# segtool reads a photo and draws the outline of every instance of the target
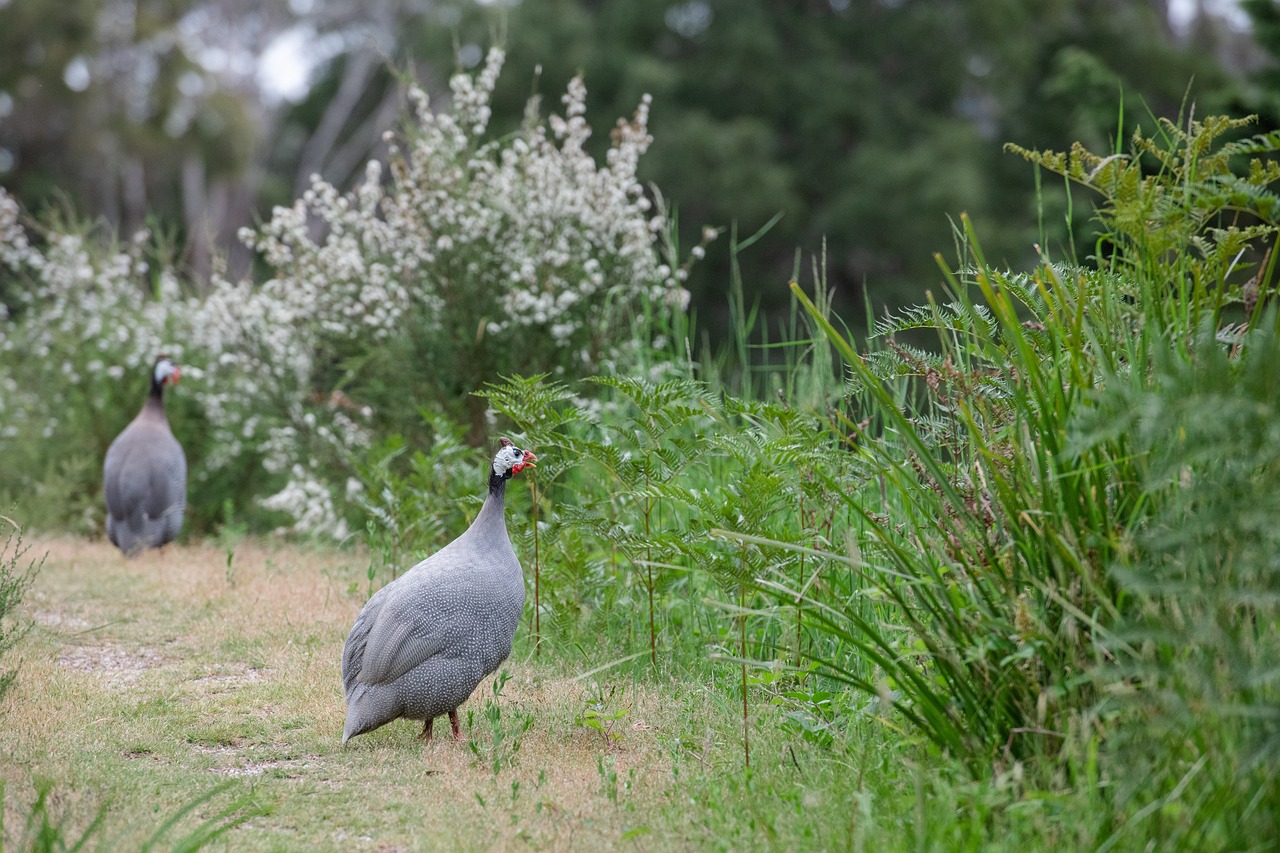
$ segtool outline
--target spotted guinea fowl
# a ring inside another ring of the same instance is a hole
[[[493,672],[508,657],[525,598],[523,574],[504,525],[505,482],[538,458],[502,437],[489,474],[488,495],[478,515],[462,535],[371,596],[359,614],[347,638],[342,659],[342,674],[347,706],[343,742],[401,717],[425,722],[420,738],[430,740],[434,718],[447,713],[455,739],[461,737],[457,711],[484,677]]]
[[[109,446],[104,462],[104,490],[107,509],[106,528],[109,539],[127,555],[133,555],[147,548],[158,547],[173,540],[181,529],[186,503],[187,464],[182,448],[172,433],[164,410],[163,391],[165,385],[176,383],[180,375],[177,367],[165,354],[156,358],[151,374],[149,395],[140,412]]]

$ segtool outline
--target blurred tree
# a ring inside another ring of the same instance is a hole
[[[214,254],[232,254],[232,269],[243,269],[249,255],[234,238],[239,227],[252,223],[264,190],[271,191],[276,169],[287,169],[286,190],[274,197],[285,203],[312,172],[331,173],[333,159],[360,164],[394,116],[394,109],[370,115],[352,111],[351,91],[362,93],[378,64],[393,51],[397,23],[417,10],[398,0],[368,3],[351,0],[294,0],[286,5],[249,0],[75,0],[10,0],[0,3],[0,181],[33,212],[53,207],[107,222],[126,235],[146,224],[158,225],[198,282],[207,278]],[[292,146],[279,121],[290,105],[288,96],[305,94],[310,68],[337,55],[346,71],[302,141]],[[281,75],[302,80],[302,91],[292,91]]]
[[[1057,254],[1069,250],[1062,190],[1050,185],[1039,199],[1024,162],[1000,153],[1003,141],[1053,148],[1079,138],[1096,151],[1116,137],[1122,99],[1126,132],[1152,114],[1175,117],[1193,101],[1200,116],[1223,109],[1237,84],[1205,53],[1178,42],[1164,0],[745,0],[516,0],[480,3],[473,0],[302,0],[266,5],[246,0],[9,0],[0,12],[0,179],[34,209],[64,194],[82,211],[131,229],[148,217],[174,228],[198,279],[214,250],[228,252],[233,275],[244,269],[248,256],[234,239],[236,229],[294,197],[316,173],[341,186],[354,178],[400,107],[398,69],[408,70],[436,97],[454,66],[473,67],[494,40],[508,44],[508,66],[498,86],[496,126],[516,124],[530,92],[560,92],[573,73],[586,72],[591,123],[598,128],[631,112],[645,91],[655,96],[651,124],[655,139],[640,173],[678,206],[686,246],[702,225],[737,226],[746,236],[781,211],[783,219],[744,259],[745,284],[769,309],[783,305],[797,247],[814,254],[827,239],[829,267],[845,316],[861,316],[854,302],[865,285],[878,308],[910,300],[938,281],[931,254],[952,246],[950,217],[965,209],[975,218],[990,254],[1020,263],[1038,239]],[[728,276],[727,241],[721,241],[690,282],[704,327],[718,325]],[[1035,228],[1038,202],[1045,226]]]
[[[1250,78],[1251,86],[1243,98],[1245,109],[1260,113],[1269,127],[1280,126],[1280,3],[1275,0],[1242,0],[1241,6],[1251,19],[1256,44],[1264,56]]]
[[[1155,116],[1177,120],[1193,113],[1203,116],[1224,110],[1239,86],[1208,54],[1180,41],[1172,28],[1165,0],[996,0],[972,3],[972,27],[980,36],[975,48],[977,79],[973,82],[997,107],[996,141],[1040,148],[1060,148],[1077,139],[1096,152],[1114,148],[1118,138],[1123,146],[1138,124],[1152,130]],[[1045,248],[1058,257],[1073,251],[1083,258],[1093,245],[1086,222],[1093,214],[1087,203],[1074,206],[1072,227],[1076,244],[1071,245],[1066,228],[1065,190],[1050,185],[1042,196]],[[999,153],[991,164],[990,177],[1015,221],[1030,219],[1036,200],[1024,163]]]
[[[1000,153],[1003,141],[1046,147],[1077,139],[1103,149],[1116,135],[1123,97],[1126,132],[1152,114],[1176,117],[1189,94],[1203,115],[1221,106],[1233,82],[1210,60],[1178,45],[1160,0],[809,0],[805,2],[706,0],[644,4],[613,0],[525,0],[510,6],[455,3],[457,23],[449,32],[427,26],[409,30],[405,40],[429,58],[483,41],[504,24],[511,53],[497,99],[513,123],[531,89],[555,92],[574,72],[585,71],[594,123],[630,111],[644,91],[653,94],[653,144],[641,172],[678,206],[687,243],[703,224],[737,225],[748,235],[780,211],[784,218],[744,261],[747,284],[767,308],[783,305],[797,245],[814,254],[826,239],[831,280],[843,294],[846,316],[861,316],[851,302],[866,287],[877,307],[914,300],[938,281],[931,253],[952,247],[950,217],[967,210],[980,225],[988,251],[1013,263],[1031,253],[1037,238],[1066,250],[1065,203],[1056,185],[1045,189],[1046,232],[1037,233],[1035,183],[1021,161]],[[727,245],[690,282],[704,320],[723,305],[728,274]]]
[[[207,16],[191,12],[191,4],[174,0],[75,0],[54,4],[31,0],[12,0],[0,12],[5,20],[0,32],[0,148],[4,184],[34,211],[53,206],[104,219],[122,231],[130,232],[150,221],[184,228],[197,251],[206,258],[216,237],[219,216],[230,204],[256,143],[254,102],[218,78],[199,54],[214,49],[200,39]]]

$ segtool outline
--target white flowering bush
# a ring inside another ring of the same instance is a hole
[[[669,222],[646,196],[636,177],[637,162],[650,143],[647,96],[631,119],[618,121],[603,164],[588,154],[584,81],[575,78],[563,96],[563,113],[542,120],[535,98],[518,133],[489,138],[490,100],[504,57],[493,49],[480,75],[453,78],[449,109],[433,110],[425,91],[410,89],[411,114],[400,134],[387,133],[388,160],[369,162],[361,185],[348,194],[318,179],[292,206],[276,208],[267,222],[240,235],[270,270],[266,281],[232,281],[219,274],[184,297],[173,269],[147,263],[145,234],[122,249],[54,229],[36,239],[23,226],[12,198],[0,193],[0,312],[0,375],[0,454],[19,449],[32,459],[22,472],[3,470],[10,495],[46,482],[52,444],[81,449],[75,483],[87,525],[96,525],[101,455],[145,391],[145,368],[158,351],[169,351],[183,366],[184,383],[169,398],[173,423],[192,463],[191,516],[216,520],[225,502],[279,512],[292,529],[344,537],[359,515],[360,485],[350,479],[380,437],[397,433],[422,446],[422,411],[447,413],[465,424],[474,442],[489,437],[484,402],[470,393],[509,374],[550,373],[568,380],[604,369],[623,372],[644,355],[657,325],[686,306],[685,273],[661,256]]]
[[[389,167],[372,161],[359,190],[345,195],[319,179],[292,208],[277,208],[269,222],[244,236],[276,273],[263,289],[310,329],[317,350],[327,353],[330,363],[312,365],[314,379],[359,390],[375,411],[400,423],[423,399],[462,403],[470,392],[508,372],[546,372],[569,377],[593,373],[603,361],[625,363],[628,349],[645,339],[646,307],[683,309],[689,296],[657,250],[667,219],[654,213],[636,177],[637,162],[649,144],[647,97],[630,120],[618,122],[605,162],[599,165],[584,148],[591,131],[584,118],[586,89],[577,77],[563,97],[564,113],[541,122],[533,101],[520,132],[495,140],[488,139],[489,101],[503,61],[503,51],[494,48],[477,79],[458,74],[451,82],[452,111],[435,112],[422,89],[409,90],[414,113],[401,140],[388,133]],[[477,402],[469,406],[472,419],[484,410]]]

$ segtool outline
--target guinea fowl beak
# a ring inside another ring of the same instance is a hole
[[[525,468],[536,468],[535,462],[538,457],[530,451],[524,451],[524,455],[522,461],[512,466],[512,474],[518,474]]]

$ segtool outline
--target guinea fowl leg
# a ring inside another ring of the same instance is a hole
[[[418,739],[430,742],[432,737],[433,718],[425,720],[423,730],[418,737]]]
[[[457,709],[455,709],[448,712],[448,713],[453,735],[456,741],[460,741],[462,738],[458,716]]]

